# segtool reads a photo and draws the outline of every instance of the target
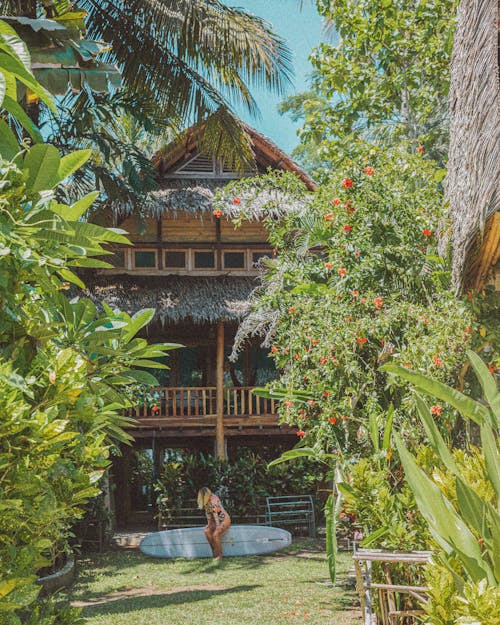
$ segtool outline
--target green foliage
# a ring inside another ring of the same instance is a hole
[[[280,399],[280,414],[285,421],[299,427],[307,447],[319,441],[324,450],[339,456],[370,455],[375,447],[382,456],[389,452],[388,422],[404,424],[406,437],[422,440],[423,431],[415,426],[416,402],[412,394],[391,382],[378,366],[388,359],[419,372],[433,373],[443,383],[453,382],[461,371],[465,349],[479,329],[466,303],[456,300],[449,291],[448,263],[437,255],[436,229],[441,210],[442,198],[431,162],[399,149],[375,151],[366,159],[337,171],[329,184],[322,186],[309,200],[301,193],[292,194],[290,203],[298,206],[280,215],[275,211],[267,221],[271,242],[278,256],[269,263],[260,289],[254,297],[253,313],[239,332],[268,332],[266,340],[281,376],[266,392]],[[446,406],[441,423],[448,437],[457,437],[460,424],[452,408]],[[241,199],[242,218],[253,211],[251,196],[234,184],[230,192]]]
[[[128,242],[122,231],[102,228],[78,220],[94,198],[94,193],[69,207],[55,199],[57,185],[73,173],[90,154],[84,151],[62,157],[52,145],[37,144],[27,150],[19,147],[15,161],[0,160],[0,403],[0,621],[17,625],[21,613],[29,622],[63,624],[81,622],[75,612],[33,605],[40,588],[35,583],[37,571],[52,564],[66,550],[71,526],[83,513],[83,506],[100,492],[99,482],[109,463],[109,452],[116,441],[127,442],[131,437],[122,429],[131,423],[122,413],[130,405],[128,387],[139,383],[153,384],[156,380],[140,368],[151,368],[155,359],[164,357],[171,345],[150,345],[136,334],[151,320],[153,310],[140,311],[133,317],[105,306],[101,313],[90,300],[76,297],[70,301],[65,295],[71,284],[79,286],[83,283],[71,269],[81,266],[95,268],[109,265],[96,257],[105,255],[107,242]]]
[[[422,144],[432,157],[442,162],[447,152],[447,97],[449,86],[449,66],[456,4],[456,0],[428,0],[417,2],[406,0],[317,0],[318,11],[327,21],[332,38],[322,43],[312,51],[313,77],[311,92],[290,98],[281,109],[297,118],[303,117],[304,125],[300,131],[301,145],[296,155],[304,159],[319,179],[329,178],[331,170],[366,150],[365,142],[381,144],[409,140],[412,151]]]
[[[449,608],[450,619],[459,614],[471,617],[484,613],[485,606],[495,604],[495,612],[500,610],[500,595],[498,591],[500,579],[500,542],[499,485],[500,463],[498,452],[499,394],[491,374],[475,353],[469,352],[469,357],[483,389],[485,400],[480,414],[470,405],[476,403],[466,397],[453,397],[456,407],[466,416],[472,416],[478,420],[480,427],[481,448],[465,454],[450,456],[433,420],[428,418],[428,410],[423,401],[418,402],[420,415],[430,432],[430,445],[445,465],[448,479],[436,481],[435,473],[421,470],[401,439],[396,437],[398,449],[408,482],[415,495],[418,507],[441,551],[438,557],[452,572],[455,589],[459,597],[460,611],[453,605]],[[428,391],[433,388],[433,380],[420,374],[413,382],[417,388]],[[450,395],[450,388],[447,393],[443,390],[437,397],[446,398]],[[484,486],[478,487],[478,477],[483,476]],[[478,464],[475,457],[480,459],[481,472],[477,472]],[[446,622],[435,619],[435,623]],[[435,617],[439,611],[436,606]]]
[[[255,516],[258,502],[266,496],[304,493],[318,495],[318,486],[324,478],[324,470],[316,463],[303,457],[298,463],[267,466],[267,455],[264,449],[258,454],[248,449],[239,449],[237,458],[229,460],[222,460],[210,455],[198,454],[180,454],[167,460],[155,486],[158,508],[163,520],[167,522],[181,508],[190,506],[200,487],[207,486],[219,493],[231,515],[236,516]]]

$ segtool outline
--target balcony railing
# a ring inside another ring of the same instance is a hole
[[[128,415],[142,422],[162,421],[169,422],[178,421],[187,425],[192,421],[209,423],[215,420],[217,414],[216,409],[216,387],[160,387],[152,390],[155,401],[151,404],[129,409]],[[225,418],[236,417],[243,419],[249,419],[253,417],[268,417],[276,415],[277,401],[260,397],[254,394],[254,387],[226,387],[223,393],[223,414]]]

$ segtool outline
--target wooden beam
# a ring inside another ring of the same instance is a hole
[[[219,320],[217,326],[217,336],[216,343],[217,347],[216,358],[216,454],[218,458],[225,459],[224,422],[224,411],[223,407],[224,397],[224,320]]]

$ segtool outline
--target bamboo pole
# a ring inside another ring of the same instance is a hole
[[[217,343],[216,366],[216,454],[218,458],[225,459],[224,423],[223,421],[224,391],[224,321],[219,319],[217,326]]]

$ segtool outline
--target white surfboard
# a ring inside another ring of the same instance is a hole
[[[165,558],[205,558],[212,557],[212,552],[204,534],[204,526],[161,531],[148,534],[141,540],[140,549],[144,554],[154,557]],[[236,525],[231,527],[221,538],[224,556],[235,556],[256,555],[270,553],[283,548],[291,544],[291,533],[285,530],[268,526]]]

